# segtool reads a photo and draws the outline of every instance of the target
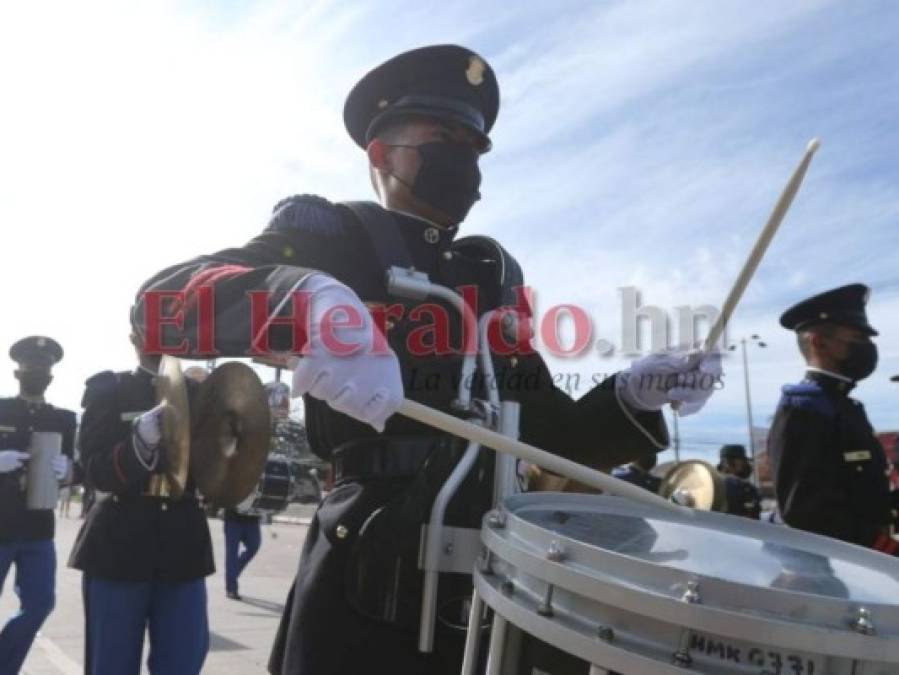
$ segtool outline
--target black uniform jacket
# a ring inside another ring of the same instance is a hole
[[[890,503],[885,452],[875,436],[862,404],[848,396],[851,385],[822,373],[810,372],[800,384],[785,386],[769,436],[769,451],[774,470],[777,501],[784,521],[791,526],[869,547],[890,523]]]
[[[87,380],[83,401],[84,410],[79,436],[81,459],[89,483],[99,491],[111,493],[103,498],[91,509],[75,543],[69,565],[92,576],[117,581],[141,582],[156,581],[175,583],[198,579],[213,573],[214,565],[210,536],[205,514],[195,497],[187,496],[178,500],[143,495],[151,474],[137,459],[132,443],[132,419],[156,405],[152,376],[143,370],[132,372],[102,372]]]
[[[759,520],[761,512],[761,501],[758,489],[750,482],[734,475],[724,475],[724,480],[727,508],[727,512],[731,514]]]
[[[399,312],[402,301],[387,295],[384,270],[369,237],[346,207],[309,195],[287,198],[277,205],[267,229],[242,248],[229,249],[172,266],[155,275],[140,289],[133,318],[141,330],[147,330],[147,293],[183,292],[182,325],[163,324],[163,340],[168,352],[177,347],[196,356],[202,341],[200,287],[214,288],[214,347],[221,356],[249,356],[252,339],[252,291],[270,292],[270,310],[308,273],[322,271],[349,285],[369,306]],[[532,351],[495,357],[494,361],[501,398],[521,402],[521,439],[574,460],[609,469],[650,450],[657,450],[621,411],[610,378],[576,401],[554,386],[552,377],[540,355]],[[457,395],[461,339],[458,312],[441,303],[432,303],[415,311],[404,305],[402,318],[391,312],[386,322],[388,341],[400,359],[407,397],[447,412]],[[420,219],[391,211],[416,269],[428,274],[431,280],[455,288],[470,285],[478,287],[478,312],[499,306],[496,262],[469,258],[450,249],[456,229],[437,228]],[[307,397],[305,403],[308,434],[312,450],[327,460],[332,449],[348,441],[375,438],[378,434],[367,425],[332,410],[323,402]],[[432,429],[396,414],[387,422],[386,435],[439,434]],[[660,444],[667,444],[667,432],[661,414],[642,413],[635,415]],[[276,350],[290,350],[294,336],[290,326],[272,325],[269,345]],[[450,318],[450,350],[444,349],[438,330],[428,329],[442,321],[443,313]],[[428,353],[411,354],[416,344],[434,348]],[[163,314],[172,315],[175,301],[169,308],[162,303]],[[289,303],[280,316],[292,313]]]
[[[0,399],[0,450],[15,450],[27,452],[30,446],[32,432],[38,431],[59,432],[62,436],[61,453],[72,459],[76,426],[76,418],[74,412],[43,403],[30,403],[19,397]],[[53,509],[30,510],[26,509],[25,468],[12,472],[0,474],[0,542],[14,540],[40,540],[53,538],[55,522]]]
[[[335,452],[337,485],[318,509],[305,541],[301,568],[287,602],[269,668],[271,672],[325,675],[387,668],[396,673],[440,672],[434,664],[422,661],[413,645],[420,607],[421,574],[416,562],[421,525],[427,518],[434,496],[461,453],[458,443],[435,430],[397,414],[388,420],[383,435],[311,397],[305,397],[306,423],[311,450],[326,460]],[[279,203],[266,230],[245,246],[175,265],[149,279],[142,292],[179,291],[182,325],[166,324],[163,334],[166,345],[184,345],[189,353],[200,356],[202,319],[209,312],[199,288],[214,290],[214,346],[222,356],[246,356],[252,341],[252,291],[272,293],[268,309],[273,310],[291,288],[313,271],[325,272],[350,286],[371,308],[399,359],[406,397],[451,414],[457,396],[461,361],[461,322],[456,311],[442,302],[409,303],[388,294],[383,253],[380,258],[371,237],[347,208],[317,197],[299,196]],[[619,407],[612,378],[575,401],[556,387],[543,359],[526,345],[493,358],[500,398],[521,403],[521,439],[572,459],[608,469],[657,449]],[[477,289],[478,314],[503,304],[500,279],[508,268],[495,257],[470,253],[471,249],[452,245],[456,229],[442,229],[415,217],[397,213],[381,213],[395,222],[395,233],[415,268],[434,282],[457,289],[464,286]],[[447,509],[446,523],[462,527],[478,527],[492,495],[493,453],[485,449]],[[470,578],[448,574],[439,587],[445,598],[437,603],[450,613],[470,591]],[[659,444],[667,444],[667,431],[660,413],[634,415]],[[269,333],[272,349],[291,349],[291,327],[276,324]],[[156,296],[140,293],[134,316],[139,330],[148,330],[147,313]],[[450,654],[449,672],[459,672],[460,648],[436,648],[435,657]],[[417,470],[397,460],[416,458],[415,450],[427,455]],[[475,397],[482,394],[483,382],[473,381]]]

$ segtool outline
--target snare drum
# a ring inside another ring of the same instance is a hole
[[[256,515],[263,514],[277,513],[286,509],[289,504],[293,488],[289,462],[286,458],[270,456],[266,462],[265,470],[254,492],[235,507],[239,513]]]
[[[472,616],[481,616],[484,603],[494,611],[487,673],[525,675],[704,673],[718,675],[899,675],[899,560],[833,539],[717,513],[685,510],[678,512],[604,495],[532,493],[507,497],[501,510],[486,515],[482,532],[485,554],[474,576],[476,590]],[[475,631],[470,633],[466,654],[477,653]]]

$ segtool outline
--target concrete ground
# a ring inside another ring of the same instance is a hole
[[[243,602],[227,600],[224,594],[224,541],[222,520],[209,520],[218,572],[207,580],[211,642],[203,673],[213,675],[264,675],[270,647],[278,626],[284,602],[295,573],[311,507],[294,506],[271,526],[264,526],[262,548],[239,580]],[[41,630],[22,671],[26,675],[82,675],[84,622],[81,595],[81,573],[65,566],[71,547],[82,521],[73,517],[57,519],[56,543],[58,559],[56,608]],[[11,573],[0,596],[0,623],[18,608]]]

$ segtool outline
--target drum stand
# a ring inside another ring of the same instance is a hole
[[[474,423],[513,438],[518,438],[519,406],[516,402],[500,401],[487,335],[493,312],[485,313],[479,321],[461,295],[446,287],[431,283],[425,273],[393,266],[388,272],[388,289],[391,294],[408,299],[423,300],[429,297],[441,299],[449,303],[460,313],[467,329],[476,326],[477,350],[464,355],[457,399],[452,403],[455,410],[469,415]],[[437,609],[437,594],[440,572],[449,572],[470,574],[481,555],[480,529],[444,526],[444,517],[448,505],[477,459],[482,446],[472,441],[435,498],[428,523],[422,530],[419,564],[424,573],[424,581],[418,651],[432,653]],[[498,506],[505,497],[519,491],[516,476],[516,459],[498,452],[494,475],[493,505]],[[466,662],[475,662],[469,653],[477,654],[484,605],[474,592],[472,599],[466,648]],[[487,388],[487,401],[472,400],[471,386],[479,364]]]

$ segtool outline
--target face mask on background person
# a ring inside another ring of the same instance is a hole
[[[846,341],[848,348],[848,354],[840,363],[840,370],[842,374],[856,382],[865,379],[874,372],[878,361],[878,352],[877,347],[872,341]]]

